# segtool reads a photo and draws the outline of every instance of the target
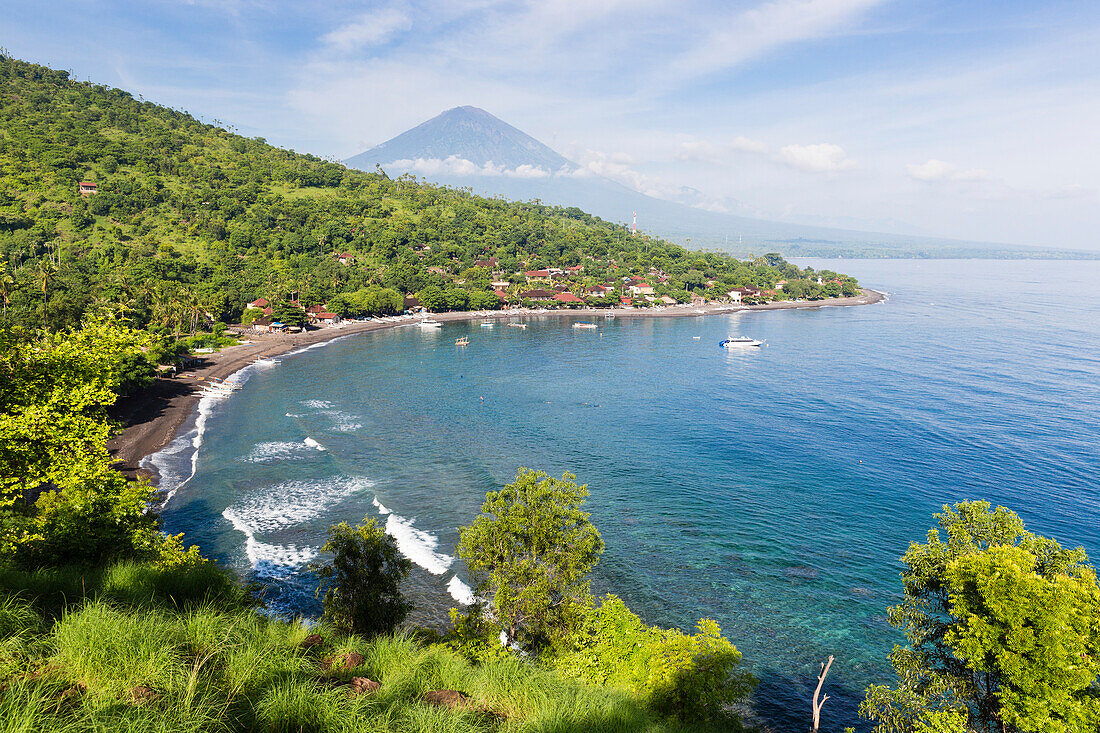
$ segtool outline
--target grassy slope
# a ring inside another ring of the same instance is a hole
[[[385,637],[370,641],[342,636],[325,628],[269,619],[247,608],[239,591],[211,570],[162,572],[143,565],[125,564],[96,572],[0,573],[0,733],[47,731],[448,731],[460,733],[479,731],[674,731],[681,727],[654,717],[633,695],[611,689],[584,687],[537,666],[512,658],[475,666],[446,648],[422,646],[409,636]],[[474,700],[468,710],[452,710],[430,706],[420,699],[425,691],[455,688]],[[354,696],[341,684],[354,676],[366,676],[383,684],[376,694]],[[321,661],[353,652],[363,655],[363,662],[352,670],[326,671]],[[307,650],[299,646],[308,633],[320,631],[325,645]],[[134,690],[145,686],[156,692],[149,699],[136,699]]]

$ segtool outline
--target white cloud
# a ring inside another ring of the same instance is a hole
[[[321,40],[328,46],[339,51],[347,53],[366,47],[382,44],[401,31],[408,30],[411,26],[411,21],[407,14],[395,8],[382,8],[361,15],[354,21],[340,27],[324,35]]]
[[[855,167],[855,161],[849,159],[841,146],[828,143],[805,145],[794,144],[785,146],[779,152],[780,160],[797,169],[813,172],[833,172],[845,170]]]
[[[973,169],[959,170],[957,166],[951,163],[936,159],[930,159],[922,164],[911,164],[906,166],[906,173],[913,179],[926,182],[952,181],[973,182],[989,179],[989,172],[982,169]]]
[[[851,24],[866,10],[880,4],[884,0],[770,0],[735,15],[711,19],[711,30],[701,43],[697,41],[670,68],[675,76],[681,78],[695,78],[703,74],[725,70],[759,57],[787,44],[825,37],[838,33]]]
[[[532,179],[549,177],[552,173],[538,166],[524,164],[512,169],[505,168],[490,161],[480,166],[467,159],[453,155],[444,159],[434,158],[400,159],[382,165],[383,170],[409,172],[423,176],[447,175],[460,176],[495,176]]]
[[[705,141],[686,141],[680,143],[675,154],[676,159],[686,161],[698,161],[707,162],[712,161],[718,157],[720,153],[717,147],[710,143]]]

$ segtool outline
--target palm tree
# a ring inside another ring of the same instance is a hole
[[[13,277],[7,270],[6,266],[0,269],[0,298],[2,298],[2,308],[3,316],[5,319],[7,315],[7,311],[10,301],[10,295],[14,287],[15,281]]]
[[[47,260],[38,262],[38,267],[35,273],[35,281],[40,285],[42,296],[42,310],[43,326],[44,330],[48,331],[47,313],[47,297],[48,285],[53,279],[57,272],[57,268],[52,261]]]

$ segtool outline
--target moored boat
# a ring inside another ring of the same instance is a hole
[[[759,347],[765,342],[745,336],[740,336],[736,337],[731,337],[724,340],[719,343],[719,347],[726,348],[753,347]]]

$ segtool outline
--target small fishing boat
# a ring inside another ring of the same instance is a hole
[[[441,322],[428,319],[419,322],[419,327],[423,329],[432,329],[439,328],[442,326]]]
[[[507,326],[509,327],[525,329],[527,328],[527,324],[523,323],[508,323]]]
[[[718,343],[720,347],[725,348],[754,347],[759,347],[765,342],[758,340],[756,340],[746,336],[741,336],[737,337],[731,337]]]
[[[492,328],[496,325],[492,320],[481,321],[480,326],[483,328]]]
[[[572,328],[579,329],[595,329],[598,327],[597,324],[589,322],[576,322],[572,324]]]
[[[465,346],[469,345],[470,341],[468,336],[457,338],[454,345],[459,346]]]

